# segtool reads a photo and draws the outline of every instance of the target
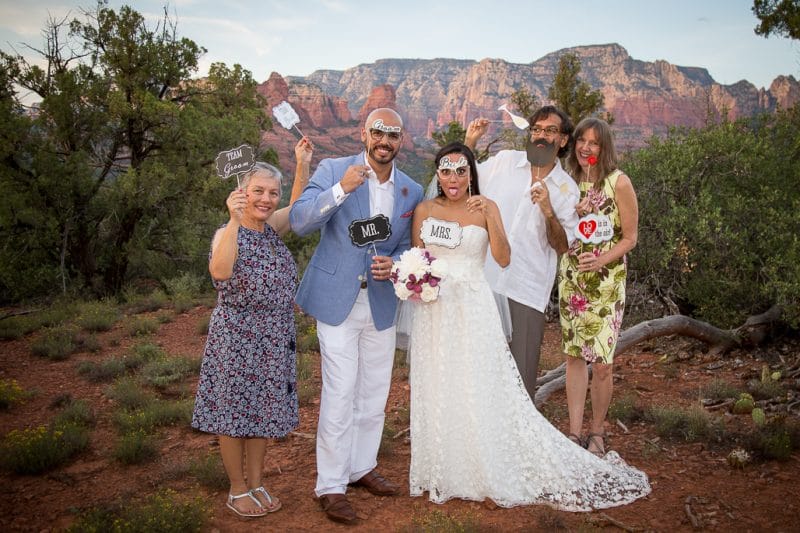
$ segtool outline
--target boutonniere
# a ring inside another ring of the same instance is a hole
[[[411,210],[404,213],[402,214],[400,218],[410,218],[413,214],[413,210]]]
[[[405,197],[408,196],[408,189],[407,187],[403,187],[401,190],[401,195]]]

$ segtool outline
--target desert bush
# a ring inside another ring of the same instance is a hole
[[[95,414],[89,405],[85,400],[78,400],[74,401],[70,401],[56,417],[53,423],[54,427],[61,427],[68,424],[73,424],[85,427],[93,426],[95,422]]]
[[[148,362],[165,358],[167,355],[163,349],[157,345],[149,342],[144,342],[133,346],[124,359],[126,368],[134,370],[139,368]]]
[[[209,453],[203,457],[192,462],[190,466],[190,472],[202,486],[214,492],[224,490],[229,488],[229,480],[224,468],[220,455],[217,453]]]
[[[35,318],[27,315],[8,317],[0,321],[0,340],[12,340],[20,338],[39,329],[41,325]]]
[[[171,312],[162,310],[156,314],[155,318],[158,322],[160,324],[170,323],[174,320],[174,316]]]
[[[3,379],[0,382],[0,410],[7,410],[16,404],[21,403],[27,398],[28,394],[18,383],[16,380],[10,379],[11,380]]]
[[[659,406],[652,406],[645,413],[645,419],[653,423],[659,436],[675,440],[681,440],[686,442],[705,441],[711,442],[720,440],[724,435],[724,427],[721,420],[713,417],[701,407],[693,406],[686,408]]]
[[[141,294],[131,289],[129,289],[123,292],[123,298],[126,303],[126,309],[134,314],[157,311],[167,306],[170,300],[168,295],[162,289],[154,289],[151,293],[146,295]]]
[[[119,319],[120,314],[116,305],[109,301],[94,301],[90,302],[85,302],[79,305],[77,323],[82,329],[92,332],[100,332],[110,330]]]
[[[738,398],[741,392],[736,386],[722,379],[715,379],[701,389],[700,393],[701,397],[713,400],[722,400],[734,398]]]
[[[159,327],[158,321],[152,318],[146,317],[137,317],[132,318],[127,324],[127,330],[130,336],[142,336],[151,334],[157,332]]]
[[[800,421],[780,416],[768,420],[765,424],[755,426],[754,430],[744,436],[744,446],[756,457],[763,460],[773,460],[785,461],[789,459],[794,451],[800,449]]]
[[[129,376],[125,376],[118,379],[110,386],[106,388],[105,395],[117,402],[121,408],[131,410],[143,407],[151,403],[155,400],[155,396],[150,392],[143,388],[137,380]]]
[[[197,323],[196,330],[199,335],[207,335],[209,330],[210,316],[211,315],[207,315],[200,318]]]
[[[77,348],[77,331],[74,327],[68,326],[59,326],[57,327],[49,327],[43,330],[35,340],[31,344],[31,350],[34,355],[45,357],[52,360],[63,360],[68,358]]]
[[[101,362],[87,361],[82,361],[77,368],[78,373],[89,381],[94,383],[103,382],[108,382],[123,375],[126,371],[125,361],[117,357],[112,357]]]
[[[114,424],[123,433],[139,430],[149,432],[158,427],[179,424],[188,425],[191,421],[193,400],[168,401],[162,400],[153,400],[134,409],[124,409],[116,411],[113,415]]]
[[[800,136],[800,105],[789,110],[735,122],[724,121],[701,129],[675,129],[665,138],[652,138],[646,147],[627,156],[622,167],[635,180],[639,202],[639,245],[631,256],[630,273],[633,280],[642,279],[655,298],[670,298],[685,313],[725,328],[741,325],[747,316],[764,311],[774,304],[783,305],[785,319],[797,326],[800,321],[800,306],[795,305],[800,297],[800,239],[785,237],[796,233],[800,194],[796,184],[800,179],[797,140]]]
[[[181,381],[188,376],[198,370],[198,361],[184,357],[167,357],[165,358],[152,360],[144,365],[140,372],[140,379],[146,384],[159,388],[164,388],[174,383]]]
[[[135,429],[130,431],[122,433],[118,438],[113,451],[113,457],[120,462],[124,464],[139,464],[151,460],[157,456],[158,451],[155,438],[142,429]]]
[[[65,423],[58,426],[49,428],[42,426],[36,428],[21,430],[13,430],[6,435],[0,444],[0,464],[5,469],[20,474],[38,474],[52,469],[66,462],[72,457],[87,447],[88,443],[88,432],[85,427],[72,423]]]
[[[482,530],[476,518],[471,512],[457,513],[452,514],[436,509],[422,511],[416,508],[410,526],[404,530],[410,533],[432,533],[437,532],[460,533],[476,533]]]
[[[180,499],[175,491],[166,488],[140,501],[112,507],[90,509],[82,514],[74,524],[66,530],[71,533],[102,532],[123,533],[188,533],[201,531],[207,516],[207,505],[200,497],[190,500]]]
[[[617,397],[613,400],[608,409],[608,417],[613,420],[617,419],[623,422],[628,423],[635,422],[643,419],[645,409],[638,403],[636,395],[629,393]]]

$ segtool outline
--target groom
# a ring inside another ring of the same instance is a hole
[[[376,472],[377,454],[382,434],[395,350],[395,316],[397,301],[389,278],[394,258],[410,247],[410,232],[413,210],[423,195],[421,186],[395,167],[393,161],[399,150],[403,139],[402,119],[393,109],[379,108],[371,112],[361,130],[365,151],[349,157],[322,160],[303,193],[290,210],[290,222],[293,231],[302,236],[321,229],[320,241],[299,285],[296,301],[305,312],[316,318],[322,363],[322,388],[317,438],[317,479],[315,492],[329,519],[350,524],[356,520],[356,513],[345,495],[348,485],[358,485],[377,495],[395,495],[399,488]],[[371,220],[388,220],[389,225],[374,244],[364,245],[354,235],[350,224]]]

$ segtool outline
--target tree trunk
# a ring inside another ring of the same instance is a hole
[[[640,342],[654,338],[669,335],[679,335],[697,339],[709,345],[710,353],[722,355],[734,347],[759,343],[766,335],[766,330],[781,317],[782,309],[778,306],[773,306],[762,314],[749,317],[742,326],[731,330],[722,330],[708,323],[682,315],[673,315],[643,322],[621,332],[616,349],[615,356],[619,356]],[[566,366],[564,363],[538,378],[534,402],[538,409],[552,393],[565,388],[566,378],[565,374]]]

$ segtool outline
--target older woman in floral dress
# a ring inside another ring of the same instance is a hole
[[[580,220],[575,233],[577,237],[569,251],[561,257],[559,271],[559,306],[563,346],[566,356],[566,387],[569,416],[569,438],[588,447],[589,451],[602,456],[605,452],[604,425],[613,390],[612,364],[625,306],[626,262],[625,254],[636,246],[638,227],[638,211],[636,195],[630,179],[620,171],[609,125],[601,119],[587,118],[578,123],[574,133],[575,147],[568,157],[567,168],[578,183],[582,197],[576,208]],[[588,363],[592,364],[591,400],[592,416],[588,437],[585,441],[581,434],[588,381]]]
[[[226,201],[231,220],[216,232],[212,242],[209,270],[218,293],[218,302],[212,313],[191,426],[218,435],[222,460],[230,481],[230,488],[226,506],[239,517],[257,517],[280,509],[281,503],[264,488],[261,481],[267,438],[282,437],[298,425],[298,402],[296,388],[294,297],[297,281],[297,269],[291,254],[280,237],[289,230],[288,208],[278,209],[281,192],[281,174],[274,166],[258,162],[254,169],[243,176],[240,189],[233,190]],[[296,146],[297,168],[290,204],[298,197],[308,178],[312,146],[304,137]]]

